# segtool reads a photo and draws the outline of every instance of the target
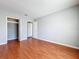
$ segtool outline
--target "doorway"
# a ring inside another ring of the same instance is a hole
[[[32,38],[33,34],[33,23],[29,21],[27,23],[27,38]]]
[[[8,39],[7,37],[8,41],[16,40],[19,41],[19,20],[18,19],[8,18],[7,19],[7,33]]]

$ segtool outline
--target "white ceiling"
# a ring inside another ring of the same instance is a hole
[[[79,0],[0,0],[0,10],[1,8],[4,9],[11,10],[24,15],[25,14],[26,14],[31,17],[34,18],[36,18],[44,16],[49,14],[60,10],[66,8],[68,8],[75,5],[79,3]]]

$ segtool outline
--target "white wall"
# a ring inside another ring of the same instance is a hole
[[[42,39],[43,40],[50,41],[51,42],[55,42],[63,44],[70,46],[72,46],[79,47],[79,39],[78,38],[79,34],[78,36],[79,32],[78,28],[79,24],[78,25],[79,21],[79,17],[78,19],[79,14],[78,13],[79,11],[78,6],[76,6],[71,8],[55,13],[38,19],[37,18],[38,22],[38,37]]]
[[[30,18],[26,17],[21,17],[19,27],[20,25],[19,29],[20,27],[19,31],[20,29],[19,33],[20,35],[20,39],[19,37],[20,41],[28,39],[27,38],[27,20]]]
[[[19,18],[20,22],[20,31],[19,29],[20,33],[20,39],[19,37],[20,41],[26,39],[27,39],[27,22],[28,18],[19,14],[18,14],[14,12],[8,11],[10,10],[6,10],[2,9],[4,10],[0,10],[0,46],[2,44],[6,44],[7,42],[7,19],[8,15],[10,17],[15,17]]]

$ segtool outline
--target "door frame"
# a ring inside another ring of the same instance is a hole
[[[27,38],[32,38],[33,36],[33,22],[31,21],[27,21]],[[28,36],[28,23],[31,23],[32,25],[32,36]]]
[[[7,17],[6,20],[6,32],[7,38],[6,36],[7,40],[6,38],[8,44],[8,18],[14,19],[18,20],[17,27],[18,25],[18,29],[16,30],[18,30],[17,35],[18,33],[18,37],[17,41],[20,41],[20,34],[19,36],[20,29],[19,31],[20,27],[20,19],[11,17]]]

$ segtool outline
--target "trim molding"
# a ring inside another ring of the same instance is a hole
[[[79,51],[79,47],[74,46],[70,45],[57,42],[48,40],[43,39],[45,40],[42,39],[44,38],[35,38],[37,39],[45,41],[56,44],[60,45],[71,48],[76,49],[78,49]]]
[[[7,42],[5,43],[0,43],[0,45],[4,45],[8,43]]]
[[[19,39],[19,41],[23,41],[28,39],[27,38],[25,39]]]

